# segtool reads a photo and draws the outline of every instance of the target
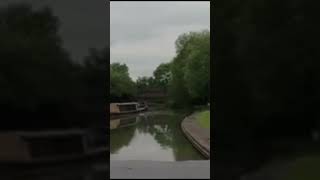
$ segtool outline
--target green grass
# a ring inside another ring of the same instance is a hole
[[[320,180],[320,158],[319,156],[315,156],[313,157],[312,156],[308,157],[298,158],[294,163],[293,167],[291,168],[290,169],[285,179],[286,180]]]
[[[199,123],[201,127],[208,128],[210,128],[210,111],[204,111],[200,113],[199,113],[197,118]]]

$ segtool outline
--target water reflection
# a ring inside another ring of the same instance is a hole
[[[110,121],[110,126],[112,130],[110,138],[110,160],[146,160],[169,161],[196,160],[204,159],[194,148],[181,132],[180,127],[180,122],[183,118],[183,114],[153,113],[146,113],[146,114],[135,116],[118,118]]]

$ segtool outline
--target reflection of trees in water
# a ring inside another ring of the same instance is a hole
[[[151,116],[147,119],[143,120],[143,122],[138,125],[137,128],[140,133],[148,133],[152,135],[156,141],[160,144],[162,148],[172,148],[176,160],[185,160],[186,158],[191,159],[201,159],[200,155],[192,146],[189,141],[185,138],[180,129],[180,123],[183,118],[182,116],[174,115],[154,115],[156,116]]]
[[[176,160],[201,159],[201,155],[194,149],[189,141],[185,138],[180,129],[180,123],[184,116],[177,115],[157,114],[158,115],[139,116],[139,123],[133,124],[124,128],[120,128],[111,131],[110,148],[110,153],[116,153],[123,147],[129,145],[134,136],[136,130],[138,134],[146,134],[151,135],[160,146],[164,149],[172,149]],[[132,117],[127,119],[122,119],[120,124],[126,125],[124,124],[128,123],[133,122]],[[122,125],[118,126],[122,127]]]
[[[158,116],[154,116],[142,117],[142,122],[137,125],[137,129],[139,133],[148,134],[152,135],[155,139],[161,146],[163,148],[171,147],[172,141],[173,141],[172,136],[173,127],[169,125],[169,123],[167,122],[171,122],[170,125],[172,122],[173,121],[167,121],[167,118],[171,117],[169,116],[160,116],[156,115]]]
[[[115,128],[115,129],[110,132],[110,136],[111,134],[112,138],[110,138],[110,153],[115,153],[120,150],[123,146],[128,146],[134,135],[134,133],[136,129],[136,123],[138,122],[138,118],[140,118],[136,116],[130,117],[124,117],[120,119]]]
[[[111,134],[112,138],[110,138],[110,153],[115,153],[119,150],[124,146],[128,146],[134,135],[134,134],[136,127],[134,126],[129,126],[131,127],[121,128],[110,131],[110,136]]]
[[[192,160],[197,159],[203,159],[202,155],[192,146],[190,142],[186,140],[184,136],[180,135],[176,135],[178,136],[173,136],[178,138],[174,141],[173,142],[173,146],[177,148],[173,148],[173,152],[176,160],[184,160],[188,159]]]

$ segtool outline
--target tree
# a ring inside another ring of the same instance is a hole
[[[216,162],[227,162],[221,157],[244,158],[236,161],[242,167],[248,164],[249,160],[271,159],[270,148],[275,147],[273,143],[282,139],[291,138],[302,139],[310,138],[309,134],[319,121],[318,105],[319,97],[319,74],[317,70],[320,65],[317,60],[319,56],[319,52],[316,47],[318,40],[319,27],[315,26],[317,10],[309,3],[299,0],[288,1],[262,0],[257,1],[249,0],[244,1],[234,0],[229,2],[222,2],[215,10],[214,22],[215,32],[215,59],[214,63],[215,83],[216,105],[214,114],[216,139]]]
[[[69,124],[63,117],[62,111],[64,111],[62,106],[66,101],[70,101],[70,92],[72,89],[72,78],[71,73],[74,68],[73,64],[66,50],[62,48],[62,42],[58,34],[59,24],[57,17],[53,15],[52,11],[48,8],[33,10],[29,4],[15,4],[0,9],[0,78],[4,88],[1,88],[0,99],[1,112],[8,115],[12,120],[8,121],[1,127],[6,128],[31,127],[38,128],[35,126],[44,127],[57,125],[62,126]],[[51,114],[50,118],[45,115],[46,112]]]
[[[133,98],[136,93],[136,90],[134,82],[132,80],[129,75],[128,68],[125,64],[116,63],[112,63],[110,66],[110,93],[111,99],[112,101],[119,100],[127,100],[131,98]]]
[[[106,85],[107,77],[107,57],[106,49],[102,50],[91,50],[83,64],[79,64],[72,61],[68,53],[62,46],[62,41],[59,35],[59,20],[52,12],[49,8],[32,9],[31,5],[27,4],[14,4],[0,9],[0,82],[2,87],[0,90],[0,105],[3,123],[1,129],[7,129],[40,130],[58,128],[90,127],[97,122],[105,124]]]
[[[210,79],[210,32],[206,30],[199,32],[193,32],[187,33],[180,35],[176,41],[176,48],[177,56],[173,59],[171,67],[172,78],[169,84],[170,95],[175,105],[188,105],[191,103],[197,103],[204,104],[208,102],[210,91],[209,89]]]
[[[210,71],[210,31],[205,31],[198,34],[200,35],[194,37],[194,42],[189,44],[191,51],[187,58],[186,62],[187,61],[185,69],[185,73],[184,77],[188,91],[191,97],[195,99],[200,99],[204,103],[209,101],[209,97]]]
[[[82,115],[84,115],[91,119],[90,122],[97,124],[97,126],[105,125],[105,108],[108,101],[107,97],[108,65],[107,57],[108,53],[108,47],[99,50],[97,49],[89,49],[89,54],[84,58],[83,62],[80,66],[80,69],[78,78],[78,82],[81,87],[77,91],[83,92],[80,96],[83,102],[81,103],[83,107],[81,111],[86,113]],[[93,119],[96,121],[91,120]]]
[[[157,85],[156,86],[165,90],[167,90],[167,87],[169,82],[171,78],[171,74],[170,63],[161,63],[156,69],[153,73],[154,79]]]
[[[150,86],[150,78],[148,77],[138,77],[138,80],[137,78],[136,83],[137,93],[140,94],[146,91]]]

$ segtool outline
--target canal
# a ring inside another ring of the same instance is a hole
[[[110,121],[110,126],[111,130],[110,135],[110,160],[142,160],[165,161],[203,160],[204,159],[200,153],[196,150],[186,138],[182,132],[180,126],[181,121],[184,117],[185,113],[169,111],[152,111],[148,112],[124,117],[114,118]]]

